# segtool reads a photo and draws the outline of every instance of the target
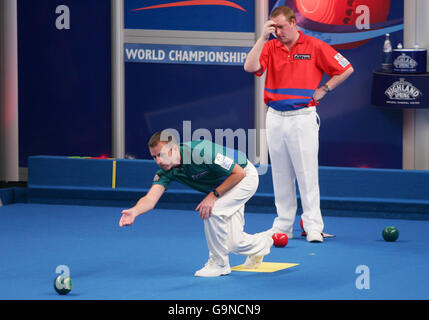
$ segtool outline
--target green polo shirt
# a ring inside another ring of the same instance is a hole
[[[205,140],[187,142],[179,145],[181,157],[181,166],[165,171],[162,168],[157,171],[153,180],[153,184],[159,184],[167,188],[171,181],[176,181],[186,185],[193,189],[206,193],[208,193],[221,184],[231,173],[235,165],[238,164],[244,168],[247,164],[247,157],[241,152],[237,150],[233,150]]]

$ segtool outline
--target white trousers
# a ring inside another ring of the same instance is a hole
[[[269,254],[263,250],[267,250],[266,240],[262,234],[248,234],[243,231],[245,222],[244,217],[244,212],[245,204],[253,195],[256,191],[258,186],[259,180],[258,174],[253,164],[248,161],[248,163],[245,169],[246,175],[239,183],[219,198],[216,201],[212,211],[212,216],[208,219],[204,220],[204,227],[205,235],[210,255],[210,259],[214,259],[219,265],[224,266],[229,265],[229,254],[233,253],[247,256],[257,254]]]
[[[288,115],[275,113],[269,108],[266,119],[267,139],[271,163],[275,203],[278,215],[273,222],[273,227],[292,234],[297,208],[296,185],[297,179],[303,211],[302,218],[305,231],[313,230],[322,233],[324,225],[320,209],[320,196],[318,178],[318,165],[319,131],[318,117],[315,108],[310,108],[306,114]]]

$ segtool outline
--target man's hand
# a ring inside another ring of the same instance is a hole
[[[134,211],[132,207],[131,209],[127,209],[122,211],[122,216],[119,222],[119,227],[126,226],[132,225],[137,215],[135,211]]]
[[[316,89],[313,95],[313,99],[316,103],[320,101],[326,94],[326,92],[323,88],[319,88],[317,89]]]
[[[269,40],[271,34],[275,34],[276,26],[275,21],[269,20],[264,24],[262,33],[248,54],[246,60],[244,64],[244,70],[249,73],[262,72],[262,68],[259,60],[265,43]]]
[[[216,199],[216,198],[212,192],[210,192],[200,203],[196,208],[195,210],[200,212],[200,217],[204,220],[210,218],[212,214],[212,209],[215,203]]]
[[[263,32],[262,36],[264,40],[268,40],[271,34],[275,34],[275,30],[276,30],[275,26],[276,24],[274,21],[270,20],[268,20],[264,25],[263,30]]]

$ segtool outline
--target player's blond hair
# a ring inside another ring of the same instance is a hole
[[[274,18],[279,16],[281,15],[285,16],[288,21],[291,22],[294,18],[296,22],[296,17],[294,12],[290,7],[286,6],[278,6],[272,12],[271,11],[270,18]]]
[[[157,146],[160,141],[166,142],[169,143],[177,144],[176,140],[172,134],[169,131],[165,130],[155,132],[149,140],[148,142],[148,146],[149,148],[153,148]]]

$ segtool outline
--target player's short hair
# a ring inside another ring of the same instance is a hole
[[[284,15],[289,22],[291,22],[294,18],[296,22],[296,17],[294,12],[290,7],[286,6],[278,6],[271,12],[270,17],[270,18],[274,18],[279,16],[280,15]]]
[[[151,138],[150,138],[148,142],[148,146],[149,148],[153,148],[157,146],[160,141],[164,141],[162,142],[177,144],[176,140],[172,134],[167,130],[162,130],[153,134]]]

